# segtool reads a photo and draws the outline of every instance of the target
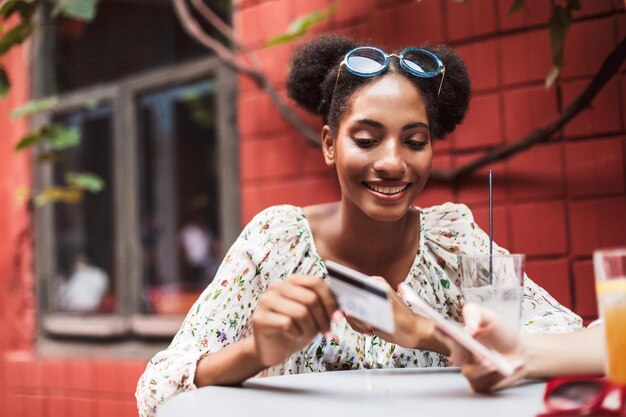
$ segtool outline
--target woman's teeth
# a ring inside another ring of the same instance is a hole
[[[374,184],[367,184],[368,188],[376,192],[389,195],[398,193],[405,190],[408,186],[408,184],[401,186],[390,187],[373,185]]]

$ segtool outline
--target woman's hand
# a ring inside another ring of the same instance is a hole
[[[387,333],[351,316],[346,315],[346,319],[353,329],[362,333],[369,335],[374,334],[389,342],[408,348],[417,348],[430,350],[441,351],[444,346],[434,346],[429,341],[434,341],[434,326],[431,321],[414,313],[403,301],[389,285],[383,277],[373,276],[371,278],[385,285],[389,286],[389,292],[394,316],[395,328],[393,334]]]
[[[455,365],[460,366],[463,374],[468,380],[473,390],[480,392],[487,392],[511,386],[527,375],[527,371],[523,365],[526,361],[525,350],[519,332],[507,326],[492,312],[475,304],[469,303],[463,309],[464,322],[467,329],[478,341],[502,354],[514,368],[514,374],[508,377],[504,377],[489,364],[481,361],[465,348],[439,330],[435,332],[436,336],[447,345],[451,352],[450,356]]]
[[[316,334],[330,330],[330,319],[337,307],[334,297],[323,279],[300,275],[292,275],[283,281],[270,284],[259,300],[258,306],[252,317],[252,325],[256,356],[261,364],[266,367],[272,366],[282,362],[294,352],[306,346]]]

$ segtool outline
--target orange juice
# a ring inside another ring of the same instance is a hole
[[[613,382],[626,386],[626,277],[622,277],[597,283],[596,287],[600,309],[605,325],[607,353],[608,360],[607,373],[608,378]]]

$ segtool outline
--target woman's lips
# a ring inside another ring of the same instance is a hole
[[[363,182],[364,186],[369,190],[377,197],[384,200],[391,201],[401,199],[406,194],[406,190],[410,187],[410,183],[394,183],[396,184],[381,183]]]

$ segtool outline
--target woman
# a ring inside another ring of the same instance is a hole
[[[344,37],[324,36],[303,45],[294,55],[287,85],[290,96],[309,111],[321,115],[325,124],[321,133],[323,154],[327,164],[335,169],[343,193],[340,202],[309,207],[277,206],[262,211],[249,223],[226,256],[215,279],[192,308],[170,347],[154,356],[138,384],[137,397],[141,415],[150,416],[159,404],[176,393],[206,385],[236,384],[261,372],[271,375],[359,368],[446,366],[448,349],[435,337],[432,323],[414,314],[398,296],[392,298],[396,331],[390,335],[349,317],[333,317],[337,305],[324,280],[328,274],[322,260],[331,259],[388,283],[394,290],[403,281],[441,313],[460,321],[463,301],[459,288],[458,255],[465,253],[488,253],[488,237],[474,222],[468,207],[451,203],[422,209],[412,206],[427,181],[431,167],[433,141],[453,131],[465,116],[470,96],[470,84],[464,63],[447,47],[408,50],[401,58],[373,48],[354,49],[359,45]],[[581,319],[562,306],[530,280],[526,278],[523,317],[526,332],[564,332],[580,327]],[[497,253],[506,251],[496,246]]]

